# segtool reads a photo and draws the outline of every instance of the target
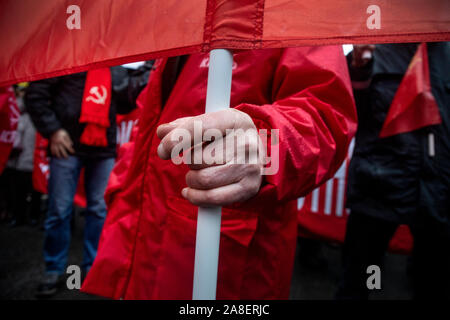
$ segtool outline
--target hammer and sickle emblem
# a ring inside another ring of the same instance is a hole
[[[99,88],[98,86],[94,86],[89,90],[90,96],[89,95],[86,99],[86,101],[91,101],[97,104],[105,104],[106,102],[107,95],[107,91],[105,87],[102,85],[101,87],[102,93],[99,92]]]

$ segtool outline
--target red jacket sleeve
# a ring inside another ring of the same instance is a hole
[[[236,108],[250,115],[259,129],[279,129],[279,171],[275,174],[266,176],[260,195],[269,192],[279,201],[291,200],[305,195],[332,176],[340,166],[346,155],[348,146],[356,130],[357,118],[346,61],[341,46],[331,47],[313,47],[291,48],[283,50],[274,75],[272,90],[272,104],[259,106],[247,104],[241,104]]]

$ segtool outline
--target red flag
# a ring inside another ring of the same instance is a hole
[[[215,48],[246,49],[280,48],[293,46],[356,43],[450,41],[450,2],[446,0],[418,0],[400,1],[378,0],[374,3],[368,0],[339,1],[329,0],[318,1],[314,0],[163,0],[74,0],[69,2],[65,0],[40,1],[32,0],[1,0],[0,5],[0,42],[5,49],[0,56],[0,86],[17,82],[55,76],[124,63],[166,56],[172,56],[210,50]]]
[[[412,131],[426,126],[438,124],[442,122],[440,115],[438,106],[432,94],[430,82],[428,57],[427,52],[427,45],[424,43],[419,46],[397,91],[387,115],[379,137],[384,138],[398,134]]]
[[[20,116],[20,112],[17,105],[15,96],[12,87],[0,87],[0,173],[2,172],[7,162],[10,153],[12,149],[15,138],[18,121]]]

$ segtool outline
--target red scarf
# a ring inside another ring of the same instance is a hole
[[[102,146],[104,147],[108,145],[106,134],[107,129],[110,125],[109,116],[109,111],[111,99],[111,75],[109,67],[100,69],[90,70],[87,75],[82,103],[81,114],[79,121],[81,123],[87,123],[80,140],[82,144],[93,146]]]

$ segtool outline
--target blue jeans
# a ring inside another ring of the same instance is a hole
[[[50,165],[49,190],[49,197],[48,210],[45,222],[44,257],[47,273],[57,273],[61,275],[65,273],[71,236],[71,230],[70,226],[73,207],[73,201],[82,166],[85,168],[85,186],[87,205],[85,217],[84,245],[82,269],[88,271],[95,258],[100,235],[106,215],[106,206],[103,198],[109,176],[114,164],[114,158],[98,159],[85,159],[74,156],[70,156],[66,159],[51,158]]]

